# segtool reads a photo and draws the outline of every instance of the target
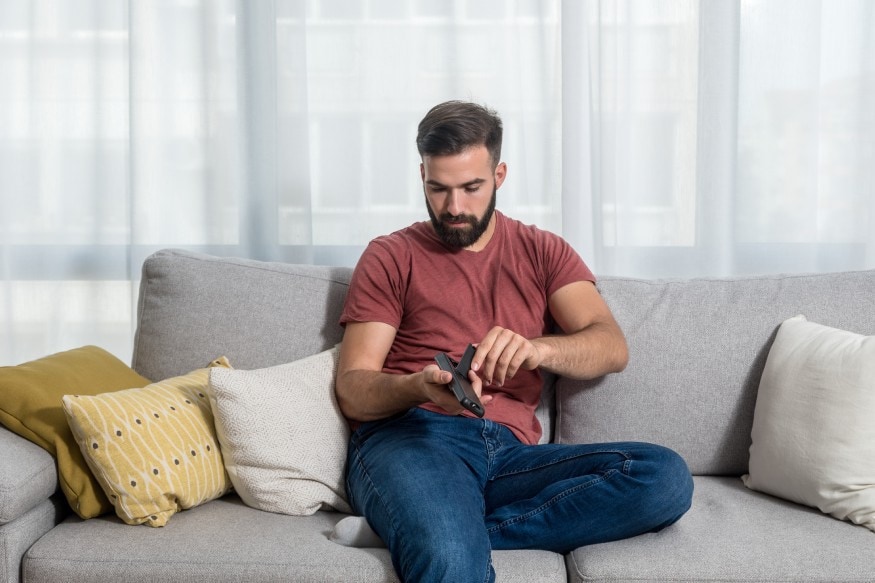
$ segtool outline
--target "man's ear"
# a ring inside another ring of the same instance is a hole
[[[425,179],[425,176],[424,163],[421,162],[420,165],[420,169],[421,179],[424,183]]]
[[[495,184],[495,188],[498,189],[501,185],[505,179],[507,174],[507,167],[505,163],[501,161],[496,167],[494,174]]]

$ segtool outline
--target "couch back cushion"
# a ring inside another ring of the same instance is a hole
[[[138,307],[138,323],[131,366],[143,376],[157,381],[184,374],[204,366],[218,355],[226,355],[233,367],[243,369],[257,369],[293,361],[322,351],[338,343],[343,335],[338,322],[351,273],[350,268],[299,265],[217,257],[180,250],[161,250],[144,260]]]
[[[875,334],[875,270],[843,273],[671,281],[650,281],[607,277],[600,279],[599,288],[625,333],[630,347],[630,361],[625,371],[592,381],[557,380],[556,389],[556,416],[555,441],[569,443],[639,440],[658,443],[676,449],[686,460],[695,475],[739,475],[747,471],[751,431],[757,390],[768,352],[780,324],[786,319],[803,313],[810,321],[867,335]]]

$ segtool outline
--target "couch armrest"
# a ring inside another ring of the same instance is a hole
[[[50,497],[58,488],[58,481],[55,461],[50,454],[38,446],[0,426],[0,525],[11,522]]]

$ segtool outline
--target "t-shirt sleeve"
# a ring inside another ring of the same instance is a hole
[[[402,275],[398,255],[390,250],[386,244],[379,240],[374,240],[368,246],[357,263],[351,278],[348,292],[340,320],[342,327],[351,322],[380,322],[385,323],[397,329],[401,324],[403,299]]]
[[[545,283],[546,294],[548,298],[554,293],[566,285],[580,281],[587,281],[595,283],[596,279],[594,275],[578,254],[567,241],[552,233],[544,232],[544,239],[541,245],[543,252],[542,261],[545,271],[543,275]]]

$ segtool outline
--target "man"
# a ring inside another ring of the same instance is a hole
[[[468,102],[447,102],[432,108],[419,125],[417,138],[426,206],[430,219],[371,242],[354,271],[341,321],[345,327],[336,386],[339,405],[355,429],[350,439],[347,485],[351,506],[365,517],[390,550],[395,569],[403,581],[494,581],[491,549],[539,548],[564,553],[578,547],[658,530],[676,521],[690,506],[693,480],[678,454],[659,446],[638,443],[537,445],[541,429],[534,412],[540,398],[541,370],[584,380],[623,370],[628,358],[625,338],[594,284],[595,278],[576,253],[560,237],[510,219],[495,210],[496,195],[508,172],[500,160],[502,124],[495,112]],[[481,420],[464,409],[448,387],[452,374],[437,368],[433,357],[441,351],[458,359],[469,342],[477,345],[469,378],[486,411]]]

